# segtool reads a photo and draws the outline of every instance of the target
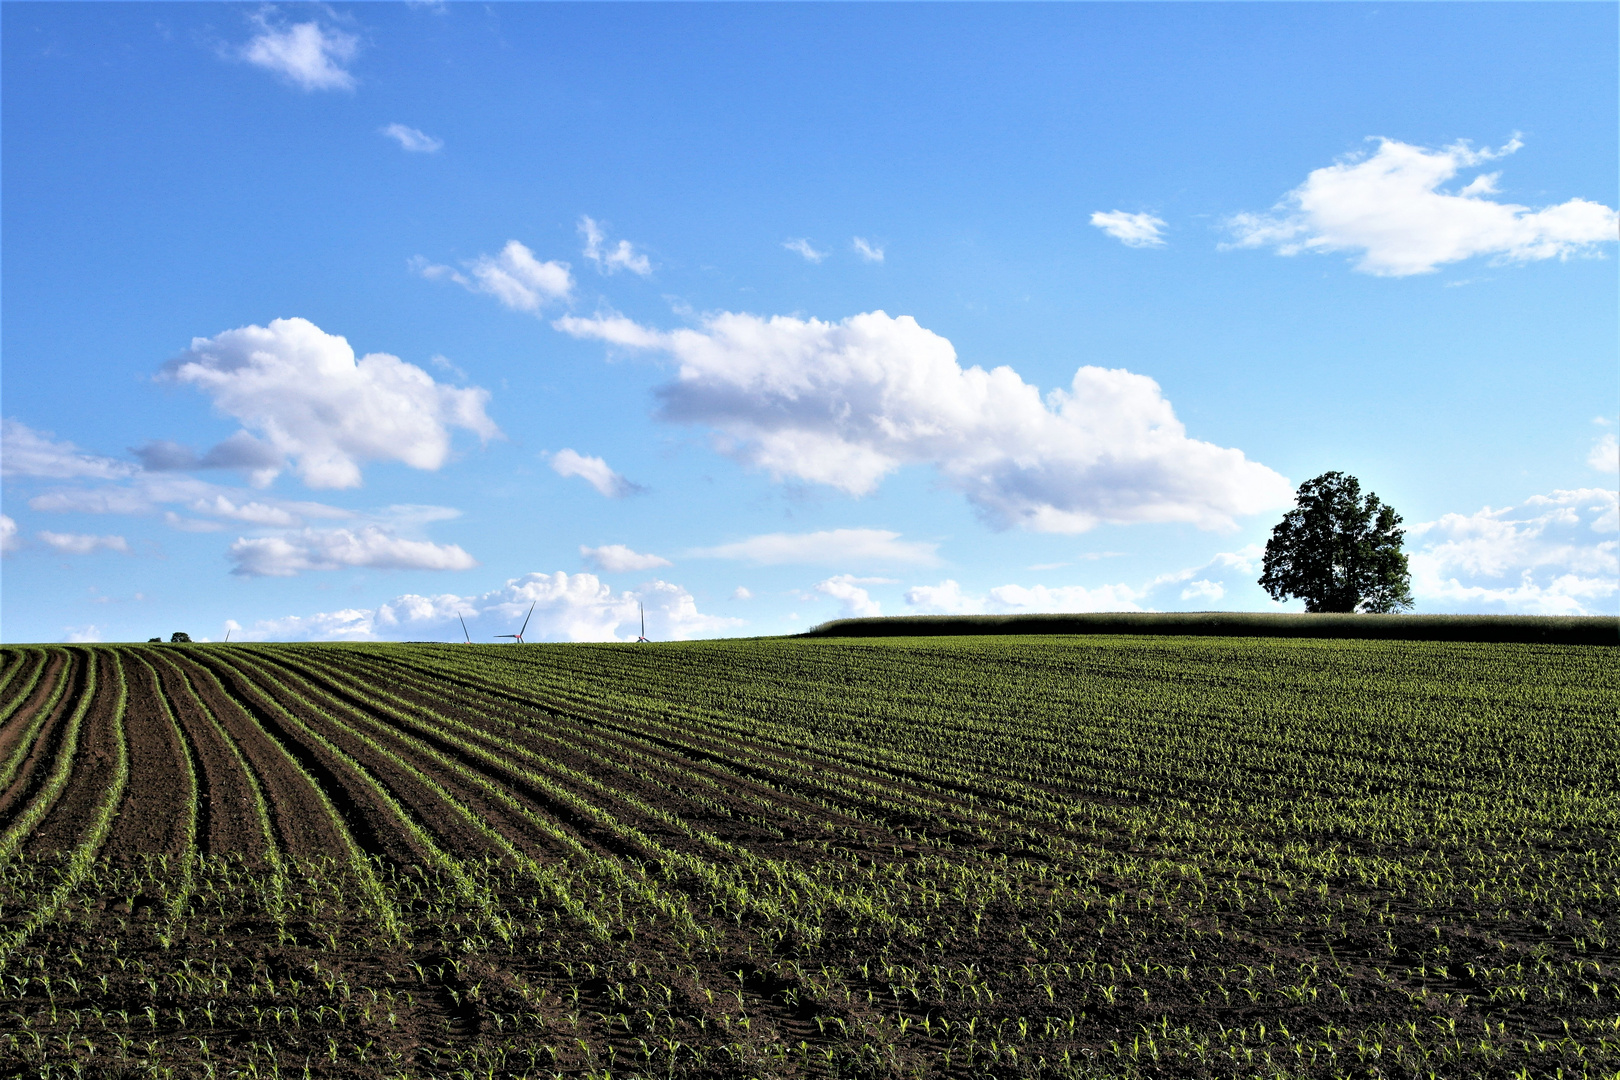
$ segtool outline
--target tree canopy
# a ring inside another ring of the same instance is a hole
[[[1303,598],[1308,612],[1351,612],[1390,613],[1413,607],[1407,556],[1402,550],[1401,517],[1371,492],[1363,498],[1358,478],[1339,472],[1327,472],[1299,486],[1296,505],[1274,529],[1266,547],[1260,584],[1275,599]]]

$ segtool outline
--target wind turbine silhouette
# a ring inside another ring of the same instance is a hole
[[[527,625],[537,601],[531,603],[531,606],[522,626],[516,634],[495,635],[496,639],[503,638],[513,638],[517,643],[521,644],[525,643],[523,635],[526,630]]]
[[[644,604],[638,604],[640,611],[640,626],[641,624],[640,634],[636,640],[637,643],[650,643],[650,639],[645,636],[645,619]]]
[[[465,625],[464,619],[458,612],[458,619],[463,627],[464,635],[467,644],[471,645],[470,636]]]

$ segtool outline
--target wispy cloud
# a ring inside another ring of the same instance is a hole
[[[418,129],[399,123],[392,123],[380,129],[380,133],[395,140],[406,152],[435,154],[444,146],[443,141],[427,134]]]
[[[652,268],[650,261],[645,254],[637,252],[628,240],[621,239],[609,247],[601,224],[588,216],[581,216],[577,228],[585,243],[583,253],[602,273],[611,274],[623,269],[641,276],[650,275]]]
[[[482,255],[463,264],[465,273],[447,265],[433,264],[418,255],[410,261],[411,268],[429,280],[450,280],[473,292],[491,295],[511,309],[535,313],[546,303],[568,299],[574,284],[569,264],[555,260],[539,261],[528,247],[516,240],[510,240],[497,256]]]
[[[862,237],[857,236],[852,239],[852,248],[860,258],[868,262],[883,263],[885,256],[884,246],[871,243]]]
[[[783,247],[800,255],[807,261],[814,263],[821,263],[829,253],[815,249],[806,238],[795,238],[783,242]]]
[[[260,31],[240,49],[240,56],[250,63],[273,72],[306,91],[339,89],[352,91],[357,81],[344,66],[357,56],[359,43],[357,36],[313,21],[288,25],[273,23],[267,13],[262,12],[252,17]]]
[[[1161,232],[1166,226],[1166,222],[1157,216],[1147,213],[1132,213],[1117,210],[1108,212],[1093,212],[1089,222],[1111,237],[1118,240],[1127,246],[1141,248],[1166,246]]]
[[[596,570],[609,573],[638,572],[673,565],[669,560],[653,554],[637,552],[625,545],[618,544],[596,547],[580,546],[580,552],[587,565]]]
[[[569,447],[550,455],[549,462],[554,472],[563,477],[577,477],[584,480],[605,497],[618,498],[640,493],[646,489],[628,480],[609,466],[603,458],[583,455]]]
[[[89,554],[99,550],[122,552],[128,553],[130,547],[124,537],[116,535],[96,535],[42,531],[37,534],[38,539],[54,550],[67,554]]]
[[[763,534],[732,543],[694,550],[688,554],[694,557],[733,559],[760,565],[804,564],[815,565],[933,565],[938,563],[937,543],[902,540],[900,533],[887,530],[862,528],[827,530],[801,534],[781,533]]]

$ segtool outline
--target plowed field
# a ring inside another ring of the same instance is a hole
[[[1620,724],[1614,647],[1147,637],[936,639],[731,641],[643,646],[173,645],[0,647],[0,1076],[263,1077],[1620,1077]]]

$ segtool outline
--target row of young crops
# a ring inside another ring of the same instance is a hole
[[[351,645],[11,647],[0,649],[0,1075],[210,1076],[1001,1076],[1620,1076],[1620,727],[1612,648],[1199,638],[1017,638],[705,642],[636,647]]]

